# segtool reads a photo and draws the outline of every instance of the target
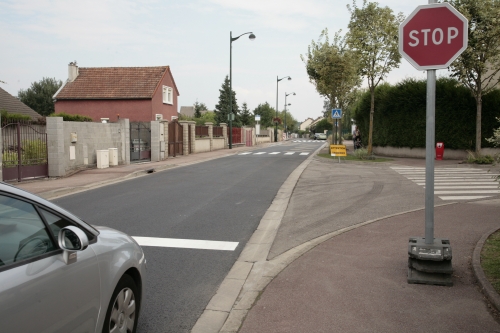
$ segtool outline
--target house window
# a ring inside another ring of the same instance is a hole
[[[163,86],[163,103],[168,104],[173,104],[173,90],[172,88],[167,86]]]

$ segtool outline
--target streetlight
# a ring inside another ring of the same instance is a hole
[[[276,101],[276,117],[277,119],[278,105],[278,85],[279,81],[284,80],[282,79],[288,78],[288,80],[291,80],[291,77],[289,76],[284,77],[280,79],[279,80],[277,75],[277,84]],[[275,122],[275,130],[274,137],[276,143],[277,141],[277,122]]]
[[[286,113],[287,105],[291,105],[292,104],[287,104],[286,99],[288,95],[296,95],[296,93],[295,92],[287,94],[285,91],[285,108],[284,113],[285,111],[284,118],[284,129],[286,137],[287,139],[288,135],[287,137],[286,124]]]
[[[232,42],[238,39],[242,36],[250,33],[249,38],[252,42],[256,37],[253,33],[254,32],[249,32],[245,33],[233,38],[232,35],[232,31],[230,31],[230,84],[229,101],[229,105],[230,105],[228,117],[229,117],[229,149],[232,149],[232,121],[234,117],[232,107]]]

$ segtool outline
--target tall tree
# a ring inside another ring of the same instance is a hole
[[[230,111],[230,106],[229,101],[230,93],[232,94],[232,111],[235,116],[233,123],[234,127],[241,127],[241,122],[239,114],[239,109],[236,98],[236,94],[234,90],[230,92],[230,82],[228,76],[226,76],[224,82],[219,90],[220,93],[219,98],[219,103],[215,106],[216,120],[217,124],[224,123],[228,123],[228,115]]]
[[[451,65],[452,76],[456,78],[470,90],[476,101],[476,131],[475,150],[478,154],[481,149],[481,142],[482,138],[481,131],[482,97],[493,90],[499,82],[500,78],[499,72],[500,70],[500,25],[498,21],[500,16],[500,1],[496,0],[452,0],[448,1],[469,20],[468,35],[468,47]]]
[[[372,155],[373,121],[375,100],[374,99],[376,86],[384,79],[393,68],[398,68],[400,62],[401,56],[398,49],[398,29],[404,18],[402,12],[395,16],[389,7],[379,7],[378,3],[364,0],[362,8],[357,7],[355,0],[352,6],[346,5],[351,15],[350,21],[348,26],[349,30],[347,38],[347,43],[355,52],[357,56],[360,75],[366,78],[371,95],[370,117],[368,141],[368,153]]]
[[[254,118],[250,110],[249,110],[246,102],[245,101],[242,105],[241,115],[240,119],[243,126],[254,126],[254,122],[255,124]]]
[[[196,118],[200,118],[201,116],[201,111],[206,111],[208,110],[207,106],[203,103],[200,103],[197,101],[193,104],[194,108],[194,117]]]
[[[261,117],[260,123],[261,127],[262,128],[274,127],[273,121],[274,116],[275,117],[276,112],[274,108],[270,106],[268,102],[264,102],[266,103],[260,104],[253,111],[254,115],[260,115]]]
[[[40,81],[32,83],[30,88],[25,90],[21,89],[18,93],[19,100],[43,116],[47,116],[54,112],[54,107],[53,96],[58,90],[62,85],[62,81],[54,78],[44,78]]]
[[[327,29],[323,29],[317,42],[313,40],[308,48],[308,53],[300,56],[306,66],[307,73],[311,82],[315,85],[316,89],[320,95],[326,98],[324,107],[328,107],[329,111],[324,112],[333,126],[334,123],[331,117],[331,109],[334,108],[344,109],[348,104],[354,90],[360,83],[360,78],[356,58],[356,54],[348,47],[345,37],[340,36],[341,31],[335,33],[332,43],[330,43]]]

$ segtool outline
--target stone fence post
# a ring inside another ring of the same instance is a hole
[[[205,125],[208,126],[208,132],[210,140],[210,151],[214,150],[213,149],[213,123],[211,122],[206,122]]]
[[[167,159],[169,155],[169,124],[167,120],[163,120],[162,123],[163,123],[164,131],[165,149],[165,159]]]
[[[151,162],[155,162],[160,161],[160,142],[161,138],[160,131],[160,125],[159,121],[151,121],[150,128],[151,132],[151,140],[150,144],[151,152]]]
[[[121,119],[118,121],[120,125],[120,132],[121,136],[122,146],[121,145],[122,150],[121,155],[122,153],[123,164],[127,165],[130,164],[130,124],[129,119]]]
[[[47,117],[46,120],[47,144],[48,158],[48,165],[49,177],[60,177],[65,175],[65,170],[64,163],[65,159],[64,152],[64,126],[62,117]]]
[[[222,127],[224,142],[224,148],[228,148],[228,144],[227,129],[227,124],[225,123],[220,123],[221,128]]]
[[[191,152],[192,154],[196,153],[196,122],[194,121],[189,121],[189,127],[191,140],[190,145],[191,143]]]
[[[188,129],[189,131],[189,125],[188,121],[179,121],[179,124],[181,124],[183,128],[183,155],[187,155],[186,156],[189,154],[189,134]]]

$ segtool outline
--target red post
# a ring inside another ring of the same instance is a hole
[[[437,142],[436,145],[436,160],[441,160],[443,159],[444,151],[444,143],[442,142]]]

